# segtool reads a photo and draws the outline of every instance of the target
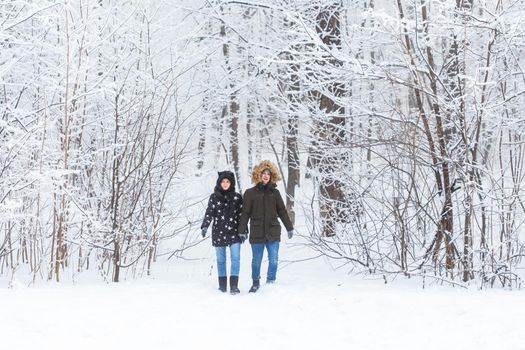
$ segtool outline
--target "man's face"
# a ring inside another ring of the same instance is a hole
[[[263,171],[261,174],[261,180],[264,185],[266,185],[270,180],[271,176],[269,172],[267,171]]]

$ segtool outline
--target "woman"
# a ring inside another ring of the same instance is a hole
[[[235,192],[235,181],[234,174],[229,171],[218,172],[218,179],[214,191],[210,196],[201,229],[202,236],[205,237],[208,228],[212,220],[214,221],[212,231],[212,243],[215,248],[216,254],[219,285],[219,290],[226,293],[227,289],[226,248],[230,248],[231,263],[230,272],[230,294],[236,294],[240,293],[238,286],[238,279],[240,267],[240,245],[246,237],[246,235],[239,235],[238,227],[240,215],[242,208],[242,199],[241,195]]]
[[[243,202],[244,204],[239,226],[239,232],[246,232],[249,219],[250,221],[250,232],[249,239],[252,249],[252,276],[253,284],[249,292],[255,292],[259,289],[260,283],[260,272],[264,249],[266,248],[268,256],[268,260],[267,283],[274,283],[276,279],[276,275],[278,264],[278,255],[281,232],[281,227],[277,217],[279,217],[286,228],[289,240],[293,235],[293,225],[286,210],[282,197],[276,187],[276,182],[281,179],[276,166],[269,161],[266,160],[254,167],[252,174],[252,182],[255,186],[245,191]]]

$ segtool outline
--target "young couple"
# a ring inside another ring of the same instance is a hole
[[[240,245],[248,236],[247,224],[250,220],[249,240],[252,250],[252,276],[253,284],[248,292],[256,292],[260,286],[260,272],[264,249],[266,248],[269,262],[266,283],[274,283],[276,279],[281,228],[278,218],[280,218],[287,230],[289,240],[293,235],[293,225],[290,220],[280,193],[276,188],[276,184],[281,178],[275,165],[266,159],[254,167],[252,174],[252,182],[255,186],[245,191],[243,198],[235,190],[235,181],[234,174],[229,171],[220,172],[214,192],[210,197],[204,219],[201,227],[202,237],[206,236],[207,230],[213,219],[212,243],[215,248],[217,261],[219,288],[222,292],[227,292],[226,247],[230,248],[231,263],[230,274],[230,294],[239,294],[238,284],[240,265]]]

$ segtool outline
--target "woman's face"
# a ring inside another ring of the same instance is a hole
[[[230,188],[231,184],[230,180],[229,180],[225,178],[226,179],[222,179],[221,184],[220,182],[221,187],[224,191],[228,190]]]
[[[270,181],[270,177],[271,177],[270,173],[266,171],[265,171],[263,172],[262,172],[260,176],[261,178],[262,183],[265,185]]]

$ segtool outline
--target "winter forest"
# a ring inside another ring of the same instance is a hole
[[[249,189],[251,168],[264,158],[276,163],[283,176],[280,188],[304,251],[341,263],[348,272],[380,276],[421,276],[446,283],[519,290],[525,275],[525,62],[525,1],[521,0],[222,0],[62,0],[0,0],[0,276],[8,281],[22,274],[34,281],[63,281],[91,271],[101,280],[117,282],[153,274],[159,260],[176,264],[188,248],[203,243],[198,230],[217,171],[228,169],[236,173],[238,191]]]

